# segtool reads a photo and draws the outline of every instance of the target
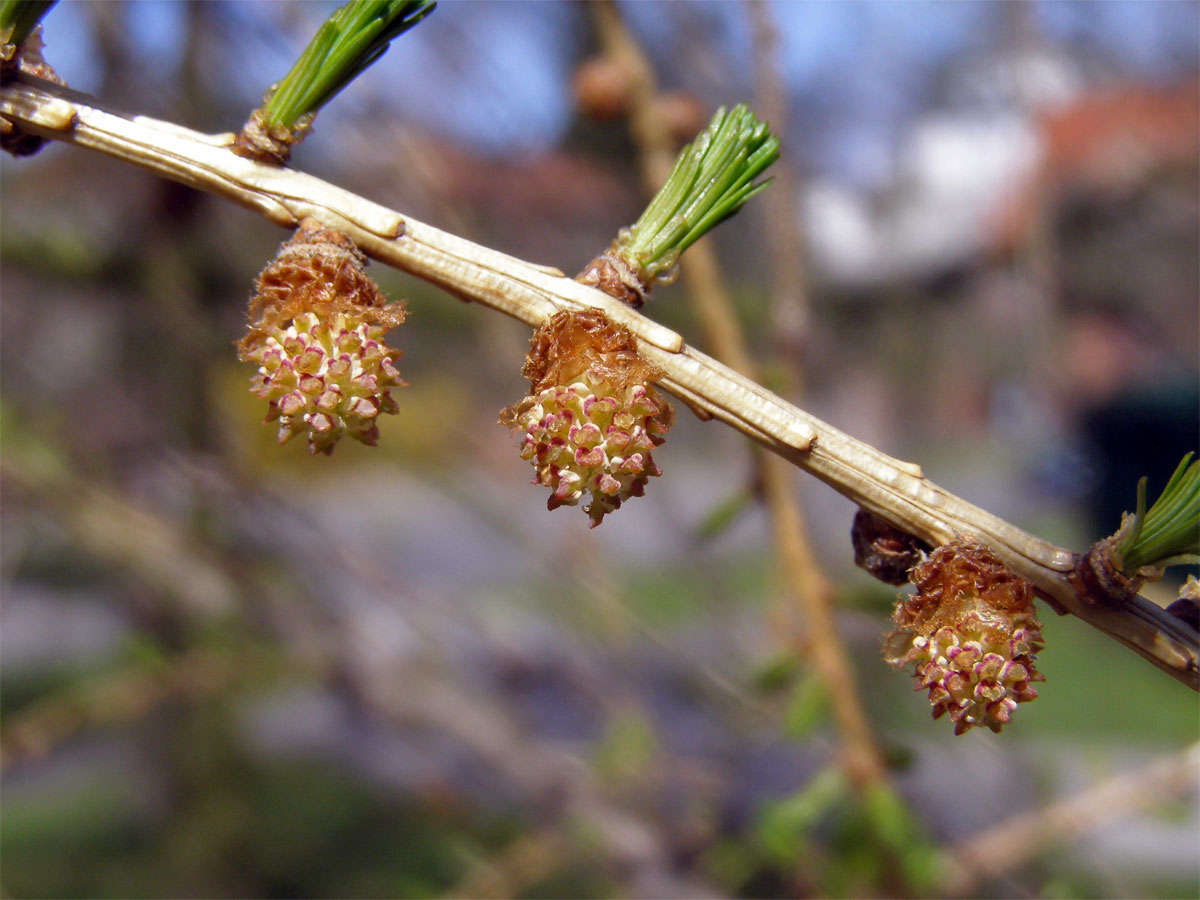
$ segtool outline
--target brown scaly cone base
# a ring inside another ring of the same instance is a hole
[[[897,628],[885,640],[884,659],[899,668],[915,662],[916,690],[927,690],[934,719],[948,715],[958,736],[978,725],[997,732],[1009,721],[1017,705],[1038,697],[1031,683],[1045,679],[1034,667],[1035,654],[1044,646],[1040,623],[1034,615],[1032,586],[1010,572],[986,545],[960,540],[936,548],[926,561],[913,568],[909,576],[918,592],[900,599],[893,615]]]
[[[529,396],[501,412],[500,423],[525,432],[520,453],[537,471],[533,483],[552,488],[548,508],[578,504],[582,498],[593,527],[630,497],[642,495],[649,477],[662,474],[650,452],[661,443],[673,420],[673,409],[649,383],[661,374],[637,355],[635,338],[628,330],[609,321],[600,310],[560,311],[535,332],[522,374],[532,382]]]
[[[259,276],[248,309],[249,324],[246,335],[237,343],[240,358],[257,364],[259,370],[251,380],[251,390],[268,402],[267,422],[278,421],[281,444],[299,433],[307,435],[310,453],[329,453],[343,434],[372,446],[380,435],[375,420],[380,413],[394,414],[398,411],[389,389],[405,385],[393,363],[401,353],[383,343],[383,333],[404,322],[403,304],[390,304],[365,271],[366,259],[349,238],[306,218]]]

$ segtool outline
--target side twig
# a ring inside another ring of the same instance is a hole
[[[924,479],[919,466],[893,458],[802,411],[724,365],[686,345],[681,336],[554,269],[525,262],[436,229],[304,173],[245,160],[229,151],[233,135],[206,135],[163,121],[108,113],[80,95],[24,75],[0,87],[0,114],[27,132],[100,152],[255,210],[280,226],[292,228],[307,215],[347,234],[364,252],[381,262],[427,280],[459,298],[475,301],[535,326],[561,309],[599,308],[638,337],[641,354],[665,373],[660,383],[704,418],[717,418],[819,478],[861,506],[935,546],[968,534],[989,545],[1010,569],[1033,584],[1056,609],[1072,613],[1122,643],[1193,689],[1200,690],[1200,633],[1141,597],[1120,605],[1092,604],[1077,594],[1067,577],[1078,556],[1033,536]]]

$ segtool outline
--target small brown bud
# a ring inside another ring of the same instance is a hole
[[[1167,606],[1166,611],[1171,615],[1190,625],[1194,629],[1200,632],[1200,584],[1194,575],[1189,575],[1185,583],[1180,589],[1177,599]]]
[[[929,545],[915,536],[898,529],[885,520],[860,507],[854,519],[851,535],[855,554],[855,564],[879,580],[892,585],[900,585],[908,582],[908,572],[923,559],[925,554],[931,549]]]
[[[633,79],[625,67],[604,55],[587,60],[579,66],[572,79],[572,91],[579,110],[586,116],[599,121],[609,121],[626,115],[629,111],[633,94]]]
[[[673,140],[681,143],[689,141],[707,125],[711,114],[697,97],[689,93],[681,91],[673,91],[660,94],[655,98],[655,115],[662,122]]]

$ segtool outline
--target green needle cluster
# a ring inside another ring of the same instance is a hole
[[[302,116],[316,111],[387,51],[390,41],[415,25],[431,12],[437,4],[431,0],[352,0],[333,14],[319,29],[303,53],[269,98],[263,108],[263,119],[267,125],[292,128]]]
[[[753,180],[779,157],[779,142],[766,123],[760,122],[744,103],[728,111],[719,108],[706,130],[681,151],[671,174],[634,226],[623,234],[617,252],[638,268],[647,281],[671,269],[680,254],[709,230],[738,211],[748,198],[765,188],[769,180],[755,184]]]
[[[11,32],[3,42],[19,45],[37,25],[57,0],[0,0],[0,37],[11,27]]]
[[[1143,566],[1160,566],[1200,563],[1200,461],[1192,461],[1193,453],[1188,453],[1183,458],[1159,498],[1147,512],[1145,505],[1146,478],[1140,479],[1137,490],[1137,510],[1134,523],[1129,533],[1120,542],[1116,550],[1117,562],[1122,571],[1131,572]]]

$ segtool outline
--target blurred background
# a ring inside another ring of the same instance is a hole
[[[9,897],[245,896],[284,897],[903,896],[949,891],[937,859],[1004,825],[1035,836],[1048,806],[1078,796],[1070,822],[1020,847],[999,873],[963,875],[956,892],[973,897],[1178,897],[1200,890],[1194,744],[1200,736],[1195,695],[1113,641],[1042,606],[1045,683],[1002,734],[953,732],[878,654],[896,592],[852,566],[850,502],[799,473],[795,482],[874,734],[904,805],[889,844],[868,801],[831,777],[842,751],[825,691],[774,612],[794,594],[781,582],[746,440],[685,410],[656,458],[666,474],[593,532],[578,509],[551,512],[496,413],[521,397],[528,328],[376,264],[370,272],[411,314],[391,339],[408,382],[374,449],[343,441],[329,459],[277,444],[234,353],[253,279],[287,235],[253,214],[89,152],[55,144],[31,159],[2,159],[0,686],[3,802],[0,889]],[[1115,530],[1143,474],[1154,497],[1183,453],[1198,447],[1200,10],[1196,3],[643,2],[616,7],[653,67],[672,128],[686,141],[719,105],[746,101],[773,121],[784,145],[776,183],[712,239],[727,289],[766,382],[835,426],[922,467],[932,480],[1032,532],[1077,551]],[[645,203],[616,73],[598,64],[596,20],[591,4],[447,1],[323,111],[291,164],[421,220],[528,260],[577,272]],[[334,3],[61,3],[45,18],[46,57],[71,86],[118,108],[213,132],[236,130],[270,83],[281,77]],[[657,289],[647,312],[706,349],[683,282]],[[1165,606],[1179,580],[1146,589]]]

